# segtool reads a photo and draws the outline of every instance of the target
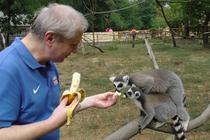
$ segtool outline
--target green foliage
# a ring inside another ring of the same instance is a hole
[[[163,28],[167,27],[167,25],[165,21],[162,17],[157,16],[157,17],[154,18],[152,22],[152,28],[156,29]]]
[[[32,1],[24,0],[1,0],[0,3],[0,8],[4,15],[3,17],[0,17],[0,32],[3,32],[6,37],[6,42],[8,46],[9,42],[9,36],[20,32],[23,29],[18,28],[19,25],[25,25],[30,24],[31,18],[33,15],[34,11],[50,2],[50,0],[41,0],[43,1],[36,0]]]
[[[182,4],[177,2],[178,3],[172,3],[168,2],[168,3],[163,1],[161,4],[163,5],[164,9],[164,11],[171,27],[173,28],[177,28],[182,26],[183,24],[184,18],[183,13],[183,9]],[[153,19],[153,22],[152,27],[155,28],[162,28],[167,27],[167,24],[166,24],[162,14],[158,6],[156,10],[156,15]],[[167,3],[168,6],[166,8],[164,5]]]
[[[195,1],[195,0],[185,5],[185,7],[187,10],[186,9],[187,14],[191,16],[191,17],[198,18],[203,18],[201,17],[205,16],[206,13],[210,11],[210,5],[209,7],[210,3],[210,2],[209,0]]]
[[[126,26],[125,21],[124,23],[124,19],[120,14],[116,13],[111,13],[110,18],[111,22],[112,21],[110,25],[111,27],[115,27],[115,30],[121,30],[125,28]]]
[[[132,28],[140,29],[159,28],[163,28],[167,26],[158,7],[154,0],[147,0],[142,2],[141,0],[132,0],[134,1],[126,0],[84,0],[80,1],[76,0],[41,0],[43,1],[35,0],[31,1],[27,0],[0,0],[0,10],[4,13],[5,17],[0,17],[0,31],[6,34],[14,34],[19,32],[17,25],[30,23],[30,19],[32,18],[35,11],[40,8],[54,2],[70,5],[85,15],[90,23],[90,27],[88,31],[92,31],[94,26],[94,31],[104,31],[107,27],[111,27],[114,31],[121,30],[129,30]],[[183,2],[175,2],[166,0],[161,2],[162,6],[163,4],[168,3],[170,7],[165,7],[164,10],[166,14],[168,20],[170,24],[173,28],[177,27],[181,27],[185,24],[186,18],[189,18],[191,26],[196,26],[201,24],[204,22],[207,15],[210,14],[210,1],[208,0],[197,1],[195,0]],[[91,14],[92,11],[99,12],[110,11],[127,7],[134,4],[138,5],[123,10],[112,12],[100,14]],[[19,16],[23,14],[25,16]]]
[[[167,19],[168,17],[169,23],[173,28],[177,28],[182,26],[183,20],[184,20],[183,11],[182,7],[180,3],[173,3],[169,5],[171,7],[169,8],[165,8]]]
[[[95,30],[98,31],[104,31],[107,27],[111,27],[115,30],[127,30],[134,27],[138,29],[143,29],[151,27],[152,15],[154,16],[154,6],[155,5],[151,4],[152,0],[149,0],[137,5],[130,8],[109,13],[99,14],[94,15],[95,19]],[[105,0],[107,1],[100,0],[96,0],[94,1],[95,7],[93,7],[93,1],[88,0],[90,1],[84,1],[86,8],[80,9],[80,12],[82,9],[83,13],[91,13],[90,12],[90,10],[99,12],[110,11],[127,7],[133,4],[137,4],[138,1],[130,2],[132,1],[124,0]],[[89,14],[88,14],[87,18],[91,24],[93,20],[93,15]]]
[[[206,16],[210,14],[210,1],[208,0],[196,1],[194,0],[188,3],[184,4],[183,3],[183,7],[185,14],[186,12],[185,16],[190,18],[192,25],[193,23],[196,24],[202,24],[204,21],[206,17]]]
[[[131,29],[129,28],[132,28],[141,29],[143,25],[141,18],[138,17],[140,17],[137,11],[138,10],[136,6],[135,8],[129,10],[129,14],[128,12],[126,18],[127,28]]]
[[[152,19],[155,17],[156,13],[155,4],[157,4],[153,1],[155,0],[148,0],[144,2],[145,3],[140,4],[138,9],[137,10],[137,15],[138,13],[137,18],[139,18],[142,22],[142,28],[145,29],[151,28],[152,24]]]

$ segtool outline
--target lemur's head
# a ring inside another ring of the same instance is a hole
[[[110,81],[113,82],[114,85],[116,89],[116,91],[121,92],[122,89],[127,87],[129,82],[129,76],[127,75],[124,76],[110,77]]]
[[[139,88],[134,85],[132,85],[131,88],[129,88],[126,94],[126,96],[130,98],[131,99],[137,99],[142,95],[143,91]]]

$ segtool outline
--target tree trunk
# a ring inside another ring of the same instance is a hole
[[[93,46],[95,46],[95,15],[96,14],[92,13],[92,19],[93,17],[92,26],[93,40]],[[92,11],[94,11],[96,10],[95,7],[96,9],[95,4],[95,0],[92,0]]]
[[[4,50],[2,49],[6,48],[6,41],[3,33],[0,33],[0,37],[1,41],[0,40],[1,44],[0,45],[1,45],[0,50]]]
[[[132,48],[136,47],[135,46],[135,36],[132,35]]]
[[[11,26],[10,22],[11,18],[11,9],[10,11],[11,7],[12,6],[8,5],[8,13],[7,26],[8,27],[6,33],[6,46],[9,46],[10,42],[10,38]],[[10,0],[9,3],[10,5]]]
[[[208,28],[208,24],[210,20],[210,12],[206,14],[205,23],[204,21],[203,30],[203,37],[202,35],[203,41],[203,47],[206,48],[210,48],[208,41],[208,35],[209,37]]]
[[[95,26],[94,21],[94,14],[93,17],[92,27],[92,31],[93,41],[92,43],[95,47],[95,31],[94,28],[95,28],[94,24]]]
[[[187,16],[184,21],[184,33],[183,37],[184,39],[188,39],[189,37],[189,18]]]
[[[176,47],[177,47],[176,44],[176,42],[174,37],[174,33],[166,17],[163,7],[159,1],[157,0],[155,0],[158,5],[160,8],[166,23],[168,25],[171,35],[173,43],[173,46]]]
[[[4,1],[4,2],[3,6],[4,4],[7,9],[7,14],[8,18],[6,22],[7,24],[7,31],[5,33],[6,46],[9,46],[10,42],[11,27],[10,20],[11,22],[12,15],[11,11],[11,7],[13,4],[15,0],[8,0]]]
[[[116,131],[109,135],[104,138],[103,140],[127,140],[138,134],[138,126],[139,120],[143,119],[143,117],[138,117],[125,125]],[[190,120],[187,131],[188,132],[205,124],[210,118],[210,103],[205,110],[199,116],[194,119]],[[173,134],[173,129],[172,129],[170,124],[166,124],[158,128],[155,128],[155,123],[152,121],[148,126],[147,128],[150,129],[161,132],[166,133]]]

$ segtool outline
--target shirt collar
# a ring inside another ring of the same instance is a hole
[[[16,37],[14,42],[13,42],[11,46],[14,46],[17,51],[20,55],[20,56],[25,63],[32,69],[44,68],[47,66],[39,64],[37,60],[33,57],[31,53],[26,47],[20,39],[22,38]],[[49,62],[48,65],[50,64]]]

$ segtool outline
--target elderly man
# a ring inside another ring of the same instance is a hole
[[[61,62],[72,53],[76,52],[77,46],[81,39],[83,32],[85,32],[88,26],[87,22],[83,15],[71,7],[69,6],[58,4],[50,4],[49,6],[41,9],[32,24],[29,33],[23,38],[16,38],[12,44],[7,48],[0,52],[0,77],[2,80],[0,91],[0,139],[5,140],[27,140],[31,139],[48,140],[59,140],[59,129],[66,121],[66,112],[69,106],[66,99],[62,100],[59,104],[60,94],[60,84],[57,70],[54,62]],[[88,97],[76,107],[75,113],[79,111],[90,107],[105,108],[109,107],[116,103],[117,98],[112,91],[103,93]]]

